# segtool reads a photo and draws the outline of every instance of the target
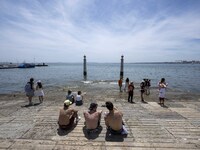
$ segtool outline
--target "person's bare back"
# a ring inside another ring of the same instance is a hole
[[[70,108],[66,110],[65,111],[62,107],[60,110],[59,120],[59,124],[62,125],[68,125],[70,121],[70,119],[73,115],[74,114],[74,110]]]
[[[83,113],[85,118],[85,122],[86,128],[90,130],[95,129],[100,125],[100,122],[102,110],[101,111],[97,111],[97,106],[99,106],[95,103],[91,103],[89,109],[90,110]]]
[[[96,129],[98,125],[99,119],[101,116],[101,112],[94,112],[92,113],[88,112],[84,112],[84,114],[86,126],[87,129]]]
[[[117,130],[115,131],[122,129],[122,119],[123,115],[122,112],[119,111],[115,109],[113,111],[108,113],[105,117],[105,121],[106,125],[114,130]]]
[[[78,117],[78,110],[74,110],[76,109],[70,107],[70,105],[73,103],[69,100],[65,100],[64,105],[64,107],[59,109],[61,110],[60,111],[58,120],[58,124],[63,127],[64,126],[66,126],[67,129],[68,124],[71,128],[71,126],[74,122],[75,117],[77,121]]]

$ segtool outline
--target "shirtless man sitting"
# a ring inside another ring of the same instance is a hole
[[[60,112],[58,120],[59,127],[62,129],[69,129],[74,125],[74,121],[76,117],[76,124],[78,121],[78,111],[70,107],[70,105],[73,103],[69,100],[65,100],[64,103],[64,107],[60,109]]]
[[[115,108],[114,107],[112,102],[106,102],[106,106],[109,111],[109,113],[106,113],[104,118],[106,126],[107,126],[107,128],[111,133],[112,134],[128,134],[128,133],[124,125],[123,124],[123,119],[122,121],[123,113],[118,110]]]
[[[101,111],[97,111],[97,106],[99,106],[95,103],[91,103],[89,109],[89,111],[86,111],[82,114],[84,115],[86,128],[88,132],[89,133],[95,131],[99,131],[97,130],[100,125],[101,116],[102,112],[102,109]]]

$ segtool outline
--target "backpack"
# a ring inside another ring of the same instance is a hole
[[[31,86],[31,84],[29,83],[27,83],[24,88],[25,92],[27,93],[32,91]]]

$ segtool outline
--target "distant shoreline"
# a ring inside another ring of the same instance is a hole
[[[194,63],[193,61],[183,61],[183,62],[136,62],[136,63],[127,63],[127,64],[200,64],[200,61],[195,61]],[[126,63],[125,64],[126,64]]]
[[[194,60],[190,61],[182,60],[181,61],[161,62],[124,62],[124,64],[200,64],[200,61],[196,61]],[[84,62],[49,62],[45,63],[45,65],[48,64],[81,64]],[[93,63],[96,64],[118,64],[121,62],[86,62],[89,64]],[[20,63],[6,62],[0,62],[0,65],[5,65],[3,64],[9,65],[7,64],[11,65],[10,64],[16,65]],[[37,66],[38,65],[43,65],[40,63],[33,63]]]

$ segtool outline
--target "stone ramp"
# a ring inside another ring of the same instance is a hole
[[[56,150],[60,150],[64,149],[69,150],[79,149],[84,150],[119,150],[147,150],[181,150],[179,149],[188,150],[199,149],[198,147],[193,144],[189,144],[167,143],[154,143],[142,142],[144,143],[138,142],[107,142],[87,141],[83,141],[75,142],[67,141],[63,140],[61,141],[43,140],[35,140],[17,139],[19,140],[9,141],[0,141],[1,147],[1,149],[19,149],[23,150],[32,149],[38,150],[37,149],[47,150],[52,149]]]
[[[57,121],[59,110],[61,103],[50,102],[47,104],[42,104],[37,106],[21,108],[7,116],[0,116],[0,149],[33,149],[37,150],[53,149],[55,150],[60,149],[73,150],[77,149],[86,150],[141,150],[178,150],[183,149],[187,150],[200,149],[200,116],[199,109],[194,105],[200,105],[200,102],[174,102],[167,108],[160,107],[156,102],[150,102],[146,104],[138,102],[135,104],[131,104],[121,100],[116,102],[114,102],[115,106],[124,113],[124,121],[129,133],[127,137],[119,136],[110,136],[107,134],[104,120],[102,115],[101,123],[102,129],[98,134],[93,134],[89,136],[85,133],[83,111],[86,110],[89,104],[84,102],[84,106],[78,107],[81,119],[75,128],[69,131],[62,131],[58,129]],[[98,107],[98,109],[102,109],[103,112],[107,111],[105,107]],[[105,102],[99,102],[99,106],[103,105]]]

